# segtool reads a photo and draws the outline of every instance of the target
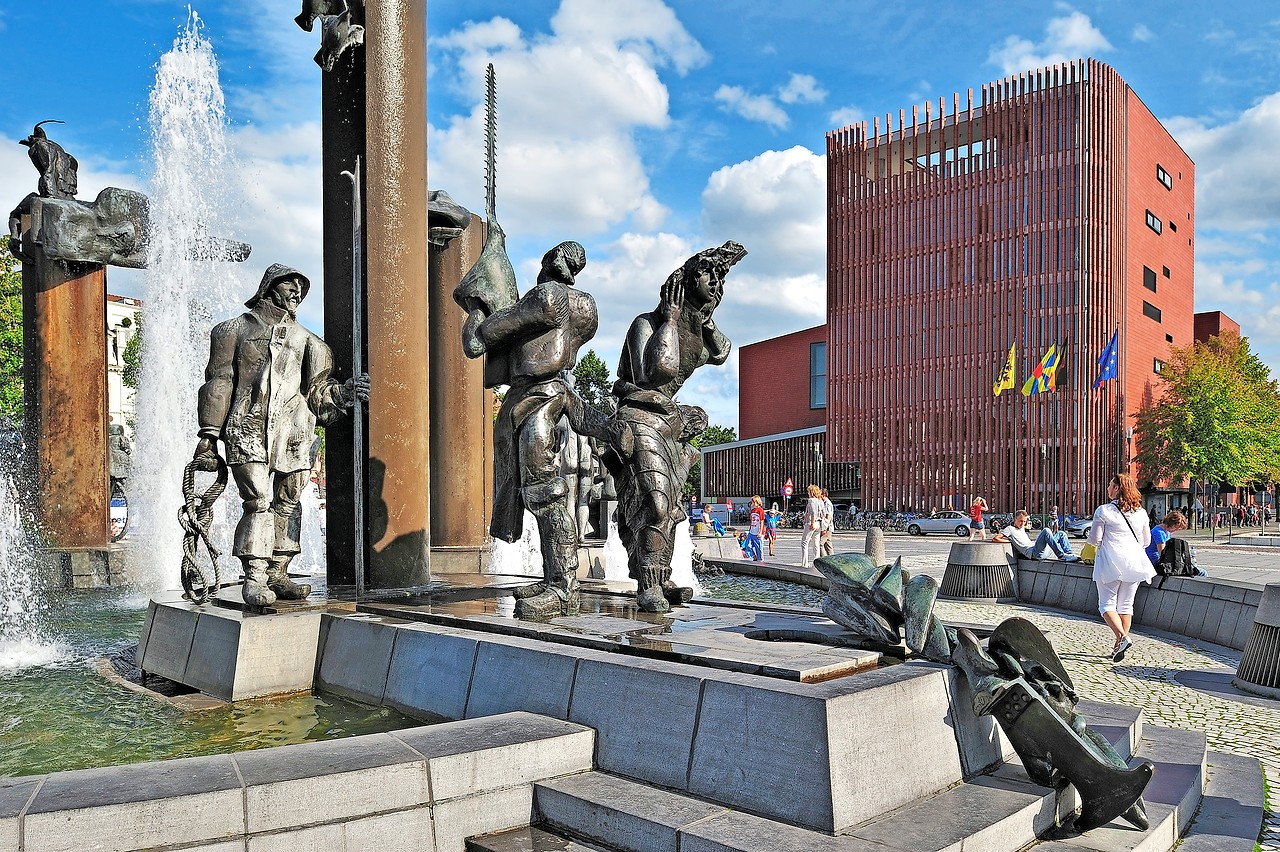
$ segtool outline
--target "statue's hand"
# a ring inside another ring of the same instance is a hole
[[[345,382],[342,387],[343,406],[350,409],[357,399],[362,403],[368,403],[371,385],[368,373],[360,373]]]
[[[665,319],[670,320],[679,316],[684,299],[684,288],[683,276],[680,271],[676,271],[663,283],[660,294],[662,312]]]
[[[197,470],[205,472],[217,472],[221,460],[217,452],[215,439],[201,438],[197,444],[193,456],[193,461],[196,465]]]

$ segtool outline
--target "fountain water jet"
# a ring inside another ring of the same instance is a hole
[[[182,471],[196,442],[196,391],[202,379],[208,333],[214,322],[234,313],[246,288],[227,257],[213,257],[202,235],[233,232],[230,212],[237,201],[232,179],[238,167],[226,141],[227,121],[216,59],[210,44],[202,35],[200,18],[193,10],[170,50],[160,60],[150,99],[151,152],[154,164],[150,210],[152,230],[143,302],[143,368],[138,397],[136,441],[139,450],[131,492],[139,519],[133,552],[139,584],[150,590],[177,588],[182,532],[174,518],[181,503]],[[220,548],[226,550],[237,510],[234,500],[221,503],[223,522],[215,525],[214,534]],[[223,566],[233,572],[239,570],[228,562]]]

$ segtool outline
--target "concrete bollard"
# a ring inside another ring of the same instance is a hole
[[[1280,699],[1280,583],[1273,583],[1266,586],[1256,612],[1251,635],[1245,647],[1233,684],[1241,690],[1270,698]]]
[[[884,533],[880,527],[870,527],[866,533],[864,548],[864,554],[869,558],[875,566],[882,566],[887,564]]]
[[[1012,602],[1018,599],[1016,584],[1016,558],[1009,543],[976,541],[978,542],[956,542],[951,545],[950,553],[938,596],[940,599],[1006,602]]]

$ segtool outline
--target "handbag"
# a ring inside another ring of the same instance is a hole
[[[1092,564],[1095,560],[1097,550],[1096,546],[1091,543],[1086,543],[1082,548],[1080,554],[1079,553],[1081,561]]]

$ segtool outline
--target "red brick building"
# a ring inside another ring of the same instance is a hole
[[[915,508],[964,503],[980,493],[998,510],[1059,504],[1067,512],[1089,511],[1103,498],[1107,478],[1131,456],[1132,415],[1150,400],[1170,345],[1193,340],[1194,163],[1113,68],[1090,59],[1002,79],[954,97],[828,133],[828,266],[823,464],[852,471],[853,500],[867,507]],[[744,347],[741,422],[744,439],[808,428],[817,410],[790,401],[772,413],[758,410],[746,391],[748,347]],[[757,344],[755,350],[800,372],[807,345],[820,337],[821,327]],[[1023,397],[1020,387],[1052,344],[1060,354],[1055,391]],[[768,455],[756,447],[750,466],[727,444],[713,464],[704,463],[706,491],[718,493],[715,471],[762,465]],[[1099,355],[1118,330],[1118,377],[1094,390]],[[1015,389],[995,396],[992,389],[1012,343],[1016,349]],[[802,398],[807,388],[798,380],[788,393]]]
[[[739,351],[739,436],[746,439],[826,425],[826,325],[815,327],[741,347]]]
[[[864,502],[910,508],[963,502],[980,493],[999,509],[1057,503],[1067,511],[1084,511],[1101,501],[1108,476],[1126,463],[1131,416],[1149,396],[1168,346],[1192,341],[1193,162],[1112,68],[1090,59],[1004,79],[960,96],[828,134],[828,456],[861,462]],[[1019,388],[1051,345],[1062,352],[1056,391],[1027,397],[1016,391],[993,395],[993,385],[1012,343],[1016,348],[1016,381]],[[1119,329],[1119,378],[1093,390],[1098,358],[1115,330]]]

